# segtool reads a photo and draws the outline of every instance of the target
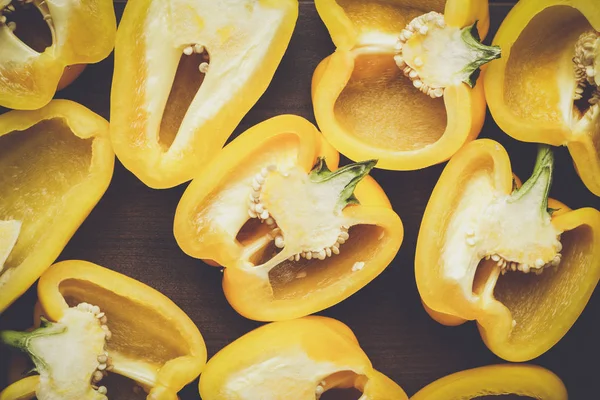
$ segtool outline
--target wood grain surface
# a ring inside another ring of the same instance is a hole
[[[459,327],[445,327],[430,319],[422,308],[414,280],[413,263],[418,230],[427,201],[443,167],[439,165],[419,171],[409,172],[374,171],[373,175],[384,187],[405,225],[405,238],[400,252],[385,272],[357,294],[320,314],[341,320],[353,329],[376,368],[400,384],[410,395],[434,380],[460,370],[502,362],[485,347],[474,323],[467,323]],[[259,324],[239,316],[227,303],[222,292],[220,270],[186,256],[176,245],[172,231],[174,211],[186,185],[160,191],[149,189],[118,163],[112,183],[104,197],[67,246],[59,259],[82,259],[91,261],[126,274],[159,290],[178,304],[195,322],[204,336],[210,356]],[[289,48],[268,90],[237,128],[236,135],[253,125],[275,115],[286,113],[298,114],[314,122],[310,93],[311,76],[318,62],[331,53],[334,48],[312,2],[301,2],[299,21]],[[567,386],[571,400],[598,399],[598,361],[600,357],[600,323],[600,295],[596,292],[576,324],[554,348],[532,362],[550,369],[560,376]],[[101,63],[88,67],[78,81],[56,96],[77,101],[109,119],[109,96],[113,62],[111,57]],[[587,191],[576,174],[566,148],[556,150],[556,173],[551,195],[574,208],[589,206],[600,208],[600,200]],[[520,143],[503,134],[489,115],[481,136],[496,139],[507,148],[517,174],[523,178],[530,175],[536,151],[535,145]],[[32,288],[0,317],[0,328],[22,329],[30,326],[35,293]],[[510,8],[510,2],[493,2],[491,9],[492,26],[488,42]],[[180,393],[183,400],[199,399],[195,382]],[[124,3],[115,4],[118,16],[122,14]],[[6,375],[6,366],[2,365],[1,377]]]

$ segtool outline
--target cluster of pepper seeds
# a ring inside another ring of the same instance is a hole
[[[501,274],[503,275],[508,271],[520,271],[524,273],[532,272],[539,276],[546,268],[552,267],[556,267],[560,264],[562,256],[560,252],[562,249],[562,245],[560,241],[560,235],[555,244],[556,255],[554,257],[550,262],[546,263],[543,259],[539,258],[532,265],[508,260],[498,254],[490,254],[482,253],[478,254],[479,257],[486,260],[491,260],[497,263],[497,266],[501,268]],[[477,243],[474,229],[471,229],[467,231],[465,240],[468,245],[472,247]]]
[[[270,234],[277,248],[281,249],[285,247],[285,241],[283,233],[265,207],[260,201],[262,188],[270,172],[274,172],[278,170],[276,165],[272,164],[267,167],[263,167],[261,171],[254,176],[252,183],[252,189],[248,201],[248,213],[250,217],[259,219],[261,223],[265,223],[272,229]],[[334,244],[317,251],[306,250],[289,257],[289,261],[298,261],[302,258],[309,260],[313,259],[325,260],[326,258],[340,253],[340,245],[344,244],[349,238],[349,226],[341,226],[337,240]],[[286,172],[282,172],[283,176],[287,176]]]
[[[600,102],[600,92],[595,81],[596,70],[594,65],[595,55],[600,52],[600,32],[593,30],[582,33],[575,45],[575,55],[573,59],[575,77],[577,81],[577,85],[575,92],[574,99],[578,100],[582,98],[585,88],[589,85],[595,89],[588,101],[590,105],[595,106]],[[585,113],[591,117],[593,113]]]
[[[205,47],[200,44],[196,43],[188,46],[183,49],[183,54],[189,56],[193,54],[203,54],[205,51]],[[199,71],[204,74],[208,73],[209,64],[207,60],[199,64]]]
[[[97,385],[103,378],[107,376],[109,371],[112,371],[114,367],[106,349],[103,353],[97,356],[98,365],[92,376],[92,388],[96,390],[99,394],[107,395],[107,388],[104,386],[99,386]],[[77,309],[83,311],[92,313],[99,321],[101,325],[101,329],[105,332],[105,340],[108,341],[112,338],[112,334],[107,325],[107,318],[104,312],[101,311],[99,307],[88,303],[83,302],[77,305]]]
[[[412,81],[415,88],[419,89],[422,93],[426,94],[432,98],[438,98],[443,96],[444,92],[444,88],[440,87],[431,87],[421,79],[416,69],[423,66],[424,62],[420,57],[416,57],[413,61],[415,65],[413,66],[408,65],[406,61],[403,57],[402,51],[405,44],[415,35],[420,35],[425,36],[433,28],[443,28],[446,26],[443,14],[435,12],[430,12],[413,19],[409,23],[400,33],[395,49],[396,53],[394,60],[397,66],[403,71],[404,75]]]

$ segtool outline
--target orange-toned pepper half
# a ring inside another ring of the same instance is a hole
[[[334,319],[322,317],[306,317],[297,320],[276,322],[260,327],[236,340],[216,354],[208,363],[201,377],[199,386],[201,395],[204,400],[253,400],[258,399],[281,400],[310,400],[319,399],[326,391],[357,390],[363,393],[361,399],[378,400],[409,400],[404,391],[390,379],[374,369],[368,357],[360,347],[357,339],[351,330],[344,324]]]
[[[78,76],[86,64],[99,62],[108,56],[114,47],[116,28],[116,20],[112,0],[0,0],[0,106],[17,109],[31,110],[40,108],[49,103],[56,91],[62,89]]]
[[[521,141],[544,143],[556,146],[567,146],[583,182],[592,193],[600,195],[600,97],[600,2],[583,0],[521,0],[511,11],[502,24],[494,40],[495,44],[501,46],[504,58],[491,64],[485,75],[485,91],[490,110],[499,127],[512,137]]]
[[[426,209],[417,242],[415,269],[417,285],[423,302],[433,318],[444,324],[453,325],[469,320],[476,320],[485,343],[495,354],[508,361],[525,361],[537,357],[552,347],[570,328],[583,310],[600,278],[600,212],[590,207],[571,211],[566,205],[547,198],[552,179],[553,155],[548,145],[540,145],[533,174],[521,187],[515,188],[508,155],[501,145],[491,140],[483,139],[470,143],[450,160],[435,187]]]
[[[225,1],[203,0],[129,0],[118,30],[115,51],[115,69],[111,95],[111,134],[116,154],[125,166],[147,185],[154,188],[170,188],[191,179],[224,144],[242,119],[267,88],[288,46],[298,15],[298,0],[235,0]]]
[[[0,313],[31,286],[43,272],[54,262],[69,240],[106,191],[112,176],[115,158],[110,143],[108,122],[86,108],[74,102],[63,100],[54,100],[42,109],[34,111],[12,111],[0,116]]]
[[[313,100],[316,119],[322,132],[334,147],[353,160],[378,159],[380,168],[396,170],[415,170],[445,161],[466,143],[479,135],[485,116],[485,101],[482,84],[476,84],[480,66],[500,56],[499,48],[482,45],[478,36],[485,37],[489,24],[488,0],[379,1],[375,0],[315,0],[316,7],[327,27],[337,50],[319,65],[313,77]]]
[[[180,389],[198,376],[206,362],[206,348],[202,337],[196,326],[180,308],[161,293],[129,277],[85,261],[64,261],[53,266],[40,277],[38,288],[41,326],[30,332],[0,331],[0,342],[29,354],[39,375],[26,378],[13,384],[0,393],[0,400],[32,399],[45,400],[105,400],[112,397],[102,382],[107,375],[122,375],[136,382],[148,395],[148,400],[175,400]]]
[[[183,195],[175,214],[174,233],[180,248],[193,257],[212,260],[225,267],[223,286],[228,301],[240,314],[255,320],[283,320],[304,316],[332,306],[353,294],[381,273],[397,254],[403,237],[401,218],[393,211],[385,194],[375,181],[366,176],[376,162],[368,161],[337,168],[339,154],[328,145],[313,125],[301,117],[285,115],[270,119],[251,128],[224,148],[205,168],[201,169]]]
[[[411,400],[460,400],[478,398],[485,396],[515,395],[544,400],[568,400],[568,395],[566,389],[560,378],[550,371],[534,365],[518,364],[506,364],[481,367],[455,373],[440,379],[427,386],[411,397]]]

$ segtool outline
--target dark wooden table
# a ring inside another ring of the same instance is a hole
[[[502,362],[485,347],[473,322],[459,327],[445,327],[430,319],[422,308],[414,279],[413,264],[417,234],[426,203],[443,167],[439,165],[419,171],[409,172],[374,171],[373,175],[386,190],[405,227],[405,238],[400,252],[385,272],[357,294],[320,314],[341,320],[353,329],[376,368],[396,381],[411,395],[427,384],[445,375],[465,369]],[[221,287],[221,272],[187,256],[177,246],[172,233],[174,212],[186,185],[160,191],[149,189],[118,163],[112,183],[106,194],[60,256],[60,260],[73,259],[88,260],[129,275],[159,290],[176,302],[196,323],[204,336],[210,356],[259,324],[239,316],[226,302]],[[314,122],[310,93],[311,76],[318,62],[335,50],[312,1],[301,1],[299,20],[289,48],[268,90],[235,131],[236,135],[258,122],[282,113],[298,114]],[[600,294],[596,292],[576,324],[554,348],[532,362],[550,369],[560,376],[567,386],[571,400],[598,399],[598,361],[600,357]],[[56,96],[76,100],[109,119],[109,96],[113,62],[111,57],[96,65],[90,66],[74,84]],[[588,192],[575,173],[566,148],[556,150],[556,174],[551,194],[574,208],[589,206],[600,208],[600,199]],[[529,176],[535,156],[536,146],[517,142],[503,134],[488,114],[481,137],[494,138],[509,150],[515,171],[522,177]],[[0,317],[0,328],[24,329],[30,325],[35,292],[32,288]],[[488,42],[492,37],[511,6],[511,2],[491,4],[491,29]],[[199,399],[195,382],[180,393],[183,400]],[[124,3],[115,3],[117,15],[122,15]]]

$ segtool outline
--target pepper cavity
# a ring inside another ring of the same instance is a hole
[[[254,176],[248,200],[248,213],[251,218],[256,218],[271,228],[269,235],[277,249],[283,249],[291,243],[292,254],[287,258],[291,261],[298,261],[302,258],[309,260],[314,259],[324,260],[340,253],[340,246],[349,239],[349,224],[340,213],[349,204],[358,203],[353,193],[358,182],[367,175],[377,161],[369,161],[347,165],[333,172],[328,169],[323,158],[321,157],[308,175],[298,167],[287,170],[281,170],[274,164],[265,167]]]
[[[443,97],[445,87],[456,85],[463,82],[473,87],[479,75],[479,67],[493,60],[500,57],[500,48],[496,46],[486,46],[480,43],[476,27],[476,23],[469,27],[461,28],[447,26],[443,14],[435,12],[429,12],[410,21],[400,34],[396,46],[396,54],[394,58],[396,64],[413,83],[414,87],[433,98]]]
[[[18,37],[22,42],[35,51],[39,52],[43,52],[45,48],[55,42],[55,29],[53,20],[48,6],[45,0],[0,0],[0,30],[5,29],[9,32]],[[49,31],[49,38],[45,39],[43,29],[45,25]]]
[[[35,365],[35,369],[40,375],[40,382],[36,392],[36,397],[41,400],[60,398],[66,400],[107,400],[107,388],[97,385],[114,367],[106,349],[106,343],[113,336],[107,325],[107,317],[97,306],[86,303],[81,303],[76,306],[65,310],[62,318],[57,322],[51,322],[43,319],[40,328],[27,332],[6,331],[0,332],[0,342],[29,354]]]
[[[203,74],[207,74],[209,66],[209,57],[205,47],[199,43],[195,43],[187,46],[183,49],[183,55],[190,56],[194,54],[199,54],[203,56],[203,61],[199,65],[199,71]]]
[[[575,54],[573,58],[574,73],[577,84],[575,89],[574,100],[587,100],[580,109],[589,119],[598,113],[598,104],[600,101],[600,91],[598,88],[597,76],[600,76],[600,32],[593,30],[584,32],[580,35],[575,45]]]

